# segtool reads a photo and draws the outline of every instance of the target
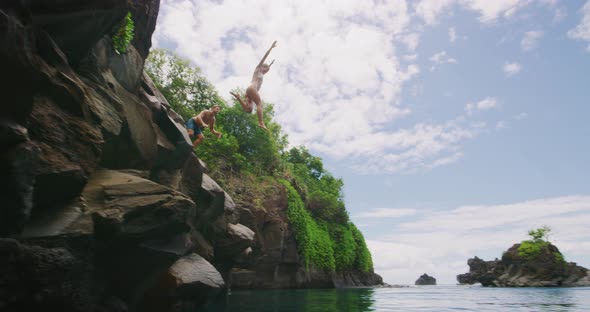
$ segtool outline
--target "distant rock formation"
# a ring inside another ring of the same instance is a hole
[[[557,247],[549,243],[534,258],[527,258],[520,256],[518,250],[521,244],[515,244],[504,253],[501,260],[485,261],[477,257],[469,259],[467,262],[471,270],[467,273],[458,275],[457,279],[460,284],[469,284],[480,283],[484,286],[499,287],[527,287],[590,286],[590,277],[586,268],[579,266],[572,262],[568,263],[564,261]]]
[[[424,273],[424,274],[419,277],[415,282],[415,285],[436,285],[436,280],[435,278]]]

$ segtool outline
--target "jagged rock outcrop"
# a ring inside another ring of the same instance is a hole
[[[237,203],[207,173],[206,165],[194,154],[181,117],[173,111],[162,94],[143,70],[157,18],[159,1],[100,0],[28,1],[9,0],[0,2],[0,83],[4,89],[0,109],[0,234],[0,243],[0,310],[35,311],[46,309],[65,311],[165,311],[197,308],[209,296],[226,287],[223,278],[254,287],[335,287],[382,284],[380,277],[372,272],[347,272],[331,273],[307,268],[302,264],[285,213],[287,205],[285,191],[279,187],[263,204],[265,211]],[[125,54],[114,52],[111,35],[120,25],[127,12],[131,12],[135,23],[135,37]]]
[[[229,282],[234,289],[245,288],[335,288],[362,286],[375,286],[384,284],[382,278],[373,272],[362,272],[353,270],[342,272],[329,272],[311,267],[307,267],[298,252],[295,236],[290,227],[286,213],[288,208],[287,195],[286,190],[281,185],[265,192],[265,196],[259,207],[247,202],[241,202],[237,204],[241,223],[254,231],[255,238],[251,251],[248,251],[237,257],[228,277]]]
[[[5,1],[0,4],[0,60],[3,94],[0,116],[0,195],[3,201],[0,210],[0,235],[14,238],[0,240],[0,263],[3,274],[0,283],[0,310],[33,311],[50,308],[62,311],[169,311],[188,304],[194,308],[212,294],[225,286],[220,274],[208,261],[216,262],[214,245],[218,240],[246,249],[252,241],[239,233],[247,232],[238,224],[232,198],[207,177],[203,178],[204,164],[191,153],[191,145],[181,118],[174,112],[143,70],[144,60],[149,50],[159,7],[157,0],[139,2],[122,0],[92,1]],[[129,10],[133,15],[137,35],[127,53],[117,54],[112,47],[111,36]],[[159,289],[160,296],[153,296],[153,289]],[[211,229],[207,237],[199,231]]]
[[[436,280],[435,278],[424,273],[424,274],[419,277],[415,282],[415,285],[436,285]]]
[[[590,286],[590,276],[588,270],[572,262],[567,263],[563,259],[557,247],[551,244],[548,244],[542,248],[539,254],[531,258],[523,257],[518,250],[521,244],[515,244],[503,254],[502,259],[496,259],[492,261],[485,261],[477,257],[468,260],[468,264],[471,270],[467,273],[458,275],[457,279],[460,284],[469,284],[480,283],[484,286],[501,287],[549,287]]]

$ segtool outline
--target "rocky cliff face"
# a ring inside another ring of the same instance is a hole
[[[457,276],[458,282],[462,284],[469,284],[480,283],[484,286],[511,287],[527,287],[590,286],[590,276],[587,269],[579,266],[572,262],[567,263],[560,257],[555,254],[561,255],[557,247],[551,244],[542,249],[540,254],[532,258],[528,259],[520,256],[518,250],[521,244],[515,244],[503,254],[502,259],[498,259],[491,261],[485,261],[477,257],[468,260],[468,264],[470,268],[469,273],[462,274]]]
[[[383,285],[382,277],[372,272],[349,271],[345,272],[327,272],[311,267],[307,267],[298,252],[295,237],[288,223],[287,215],[287,191],[279,184],[277,188],[266,194],[265,199],[258,207],[245,203],[240,203],[237,209],[240,215],[240,222],[255,232],[255,241],[251,248],[237,258],[228,274],[228,281],[233,289],[246,288],[327,288]]]
[[[330,287],[377,284],[381,282],[377,275],[351,272],[336,274],[304,269],[284,213],[286,206],[284,191],[279,188],[266,205],[267,212],[253,210],[246,206],[237,206],[226,192],[206,174],[206,166],[194,155],[181,118],[171,109],[166,100],[143,71],[158,13],[159,1],[104,0],[28,1],[9,0],[0,2],[0,59],[2,94],[0,109],[0,238],[0,295],[0,310],[29,311],[52,308],[62,311],[168,311],[194,308],[229,283],[257,287]],[[111,36],[129,11],[135,21],[136,35],[127,53],[118,55],[113,49]]]

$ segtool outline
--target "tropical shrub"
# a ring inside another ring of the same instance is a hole
[[[121,23],[121,24],[115,33],[112,37],[112,40],[115,51],[121,54],[126,53],[128,48],[132,41],[134,36],[134,22],[129,11]]]

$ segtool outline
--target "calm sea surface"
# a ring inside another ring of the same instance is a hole
[[[404,288],[354,289],[308,290],[275,290],[233,291],[228,295],[220,297],[206,307],[206,312],[236,311],[251,312],[255,311],[266,312],[312,311],[318,312],[355,311],[579,311],[590,312],[590,288],[486,288],[474,286],[426,286]]]

